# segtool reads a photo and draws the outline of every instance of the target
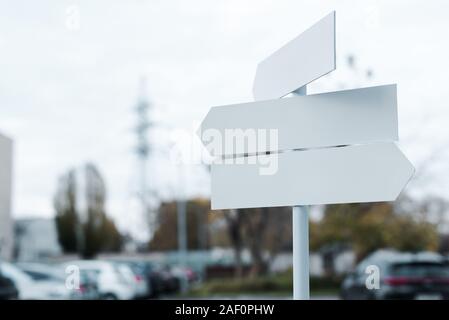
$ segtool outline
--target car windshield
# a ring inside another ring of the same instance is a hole
[[[54,281],[64,281],[64,277],[61,275],[55,272],[54,273],[50,272],[40,271],[27,269],[23,269],[23,271],[33,278],[33,280],[40,281],[49,281],[47,280]]]
[[[145,266],[141,264],[135,263],[133,263],[128,264],[128,265],[135,274],[141,274],[139,275],[145,274]]]
[[[14,266],[8,263],[2,263],[0,266],[2,274],[8,278],[12,279],[13,281],[18,282],[21,284],[25,285],[33,282],[32,278],[31,277]]]
[[[414,263],[399,263],[392,266],[392,274],[396,276],[413,277],[449,277],[449,268],[446,264],[427,262],[418,262]]]

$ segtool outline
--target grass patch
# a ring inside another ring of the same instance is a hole
[[[209,280],[192,289],[187,295],[193,297],[205,297],[225,295],[230,296],[250,294],[250,295],[267,294],[275,296],[290,295],[293,290],[293,279],[291,270],[287,272],[253,278],[248,277],[242,278],[232,278]],[[310,280],[311,293],[315,295],[321,295],[330,294],[334,295],[338,293],[341,281],[341,279],[329,278],[322,278],[312,277]]]

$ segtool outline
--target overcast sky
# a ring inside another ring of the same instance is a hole
[[[103,174],[108,186],[108,210],[124,229],[139,222],[133,197],[137,189],[138,168],[135,156],[132,152],[136,139],[133,132],[136,121],[134,110],[139,90],[139,78],[147,77],[148,95],[154,107],[153,118],[160,127],[150,136],[158,151],[149,164],[149,185],[165,197],[179,195],[181,171],[189,195],[207,195],[209,191],[209,178],[201,166],[186,166],[182,169],[172,164],[166,153],[171,144],[188,139],[180,139],[175,129],[193,130],[212,106],[252,101],[252,83],[257,63],[332,10],[337,10],[337,71],[309,85],[309,93],[376,84],[398,83],[400,146],[404,153],[417,165],[437,151],[442,150],[429,166],[430,179],[414,188],[416,193],[437,193],[444,196],[449,195],[448,155],[449,129],[448,91],[449,23],[447,16],[449,2],[441,0],[423,1],[400,0],[390,1],[310,1],[178,0],[114,0],[72,0],[0,1],[0,131],[15,140],[14,196],[14,215],[18,217],[29,216],[54,216],[52,198],[56,189],[58,177],[69,169],[90,161],[94,162]],[[345,66],[345,59],[350,53],[356,56],[357,71],[351,74]],[[374,78],[368,84],[362,75],[368,68],[374,70]]]

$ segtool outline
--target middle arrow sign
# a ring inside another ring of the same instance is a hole
[[[397,98],[396,85],[381,86],[272,100],[216,107],[212,107],[201,125],[200,138],[212,156],[239,156],[264,152],[323,147],[384,141],[398,141]],[[267,133],[260,130],[275,130],[275,135],[276,144],[267,137]]]

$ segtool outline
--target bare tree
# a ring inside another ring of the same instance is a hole
[[[242,252],[243,248],[242,225],[243,219],[242,212],[237,209],[233,209],[228,211],[225,211],[224,215],[227,223],[228,233],[229,239],[233,248],[234,252],[235,260],[235,273],[236,277],[240,277],[243,275]]]

